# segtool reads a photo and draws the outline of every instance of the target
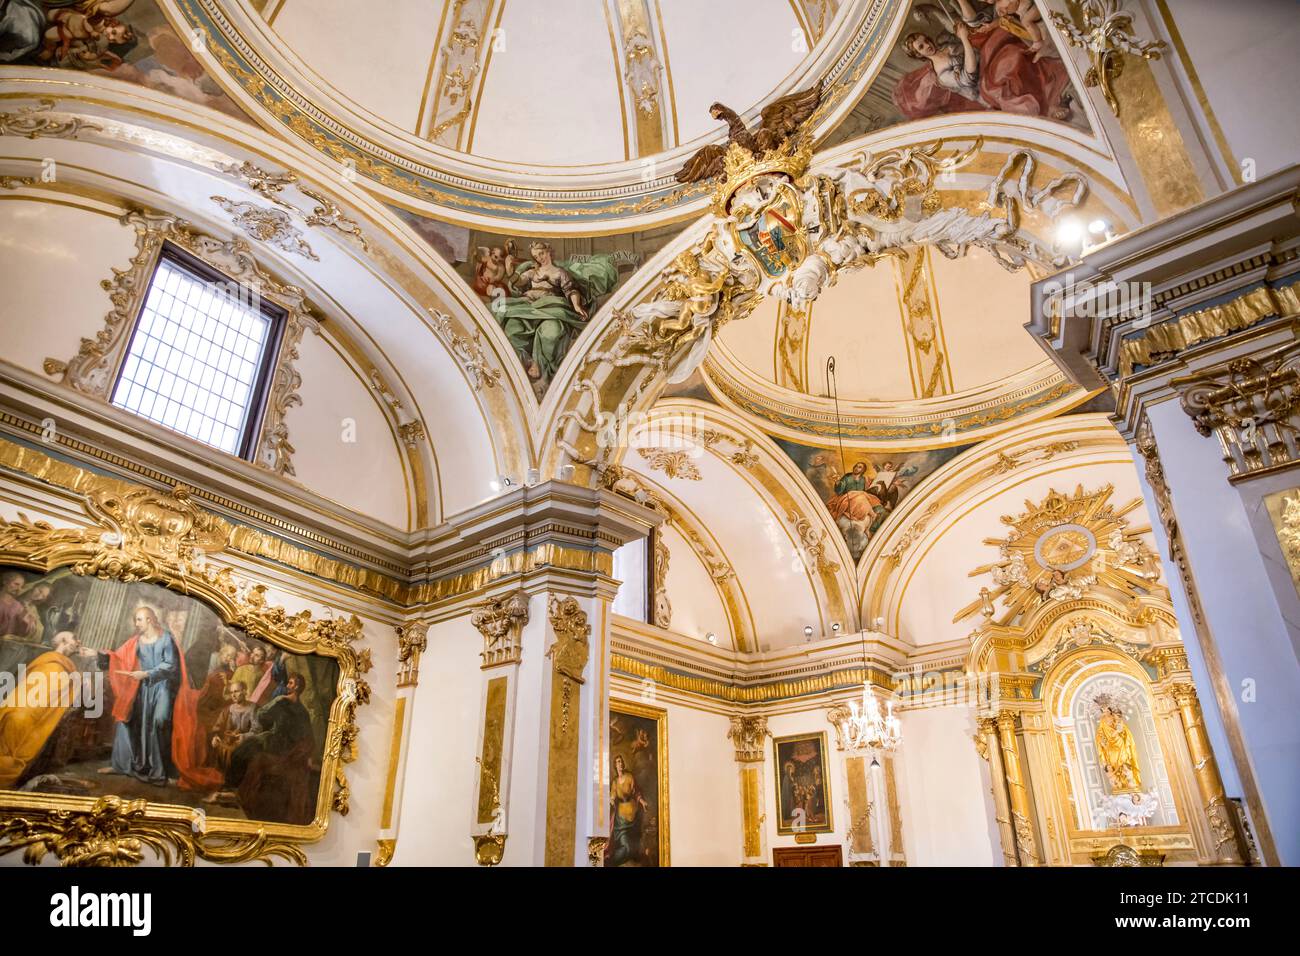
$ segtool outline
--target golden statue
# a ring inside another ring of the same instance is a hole
[[[1142,788],[1134,738],[1124,719],[1121,711],[1115,706],[1105,705],[1097,725],[1095,740],[1099,762],[1107,775],[1112,793],[1136,792]]]

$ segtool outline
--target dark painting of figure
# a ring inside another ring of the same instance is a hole
[[[917,0],[909,13],[904,28],[880,75],[829,139],[835,144],[902,122],[947,114],[994,111],[1041,117],[1087,130],[1086,119],[1064,63],[1033,0]]]
[[[830,806],[829,777],[826,765],[825,734],[818,733],[774,739],[775,766],[777,771],[778,832],[783,834],[829,832],[832,828]]]
[[[210,77],[192,55],[189,45],[176,34],[154,0],[5,0],[0,3],[0,64],[38,65],[100,73],[174,95],[242,119],[246,116]]]
[[[666,753],[664,712],[620,703],[610,708],[609,796],[610,834],[604,857],[604,866],[667,866],[667,807],[665,777],[668,769],[660,764]]]
[[[329,716],[338,685],[338,662],[324,656],[292,654],[223,623],[211,609],[195,599],[156,585],[87,578],[62,569],[47,574],[0,566],[0,789],[87,796],[114,795],[204,808],[208,814],[277,823],[310,824],[315,814]]]

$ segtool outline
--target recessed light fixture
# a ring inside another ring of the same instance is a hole
[[[1073,247],[1081,244],[1084,237],[1084,228],[1078,219],[1070,217],[1061,221],[1057,226],[1056,237],[1059,245],[1066,247]]]
[[[839,622],[833,622],[831,626],[832,632],[837,633],[841,630],[841,626]]]
[[[803,630],[803,632],[806,638],[810,638],[813,634],[814,630],[811,625],[806,625]]]
[[[717,639],[715,633],[709,631],[706,635],[706,639],[710,644],[717,645]]]
[[[1088,231],[1094,235],[1103,235],[1107,232],[1108,224],[1104,219],[1095,219],[1088,224]]]

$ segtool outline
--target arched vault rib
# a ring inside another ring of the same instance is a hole
[[[1126,445],[1104,414],[1084,414],[1025,425],[962,454],[922,483],[900,505],[896,521],[873,541],[864,556],[867,573],[858,592],[868,619],[884,618],[886,631],[912,643],[961,638],[970,630],[971,622],[952,622],[953,615],[977,596],[982,582],[969,579],[971,567],[998,556],[984,538],[1001,527],[998,508],[1018,510],[1023,497],[1040,494],[1049,486],[1069,489],[1082,482],[1089,487],[1113,482],[1120,489],[1115,497],[1127,500],[1137,489],[1137,477]],[[939,603],[932,616],[933,633],[913,634],[905,612],[919,600]]]
[[[739,652],[751,652],[757,647],[757,635],[752,611],[741,580],[724,547],[701,518],[663,483],[655,481],[642,472],[621,468],[620,480],[625,482],[622,490],[630,492],[640,498],[639,492],[644,492],[646,503],[665,516],[665,522],[674,528],[688,544],[694,557],[704,569],[711,581],[727,618],[732,647]]]
[[[688,398],[664,399],[635,425],[618,463],[612,463],[603,476],[606,485],[616,488],[622,474],[631,469],[655,475],[656,452],[678,450],[685,458],[705,456],[741,479],[773,520],[760,529],[751,521],[748,528],[756,537],[747,545],[751,551],[779,539],[784,561],[807,580],[817,606],[822,634],[830,634],[830,624],[839,622],[844,629],[857,629],[852,558],[836,528],[829,525],[822,505],[788,457],[763,434],[739,416],[711,404]],[[742,501],[727,499],[729,515],[741,514]],[[683,499],[689,494],[686,481],[674,487]],[[724,541],[729,554],[739,554],[736,542]],[[702,493],[709,489],[707,473],[699,484]],[[717,494],[711,491],[710,504],[716,514]],[[759,637],[766,637],[765,622],[759,622]]]

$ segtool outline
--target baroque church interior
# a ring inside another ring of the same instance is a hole
[[[0,10],[0,864],[563,867],[1295,866],[1300,863],[1300,225],[1299,10],[1293,0],[386,0],[3,0]]]

